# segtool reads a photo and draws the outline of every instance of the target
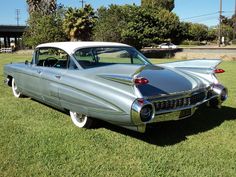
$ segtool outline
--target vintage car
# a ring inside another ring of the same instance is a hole
[[[222,61],[217,59],[207,60],[196,60],[182,61],[156,65],[153,64],[139,52],[134,48],[128,45],[118,43],[102,42],[58,42],[56,43],[47,43],[37,46],[33,54],[32,61],[30,62],[8,64],[4,66],[5,83],[12,87],[13,95],[18,98],[22,96],[27,96],[54,107],[68,112],[74,124],[81,128],[88,128],[94,125],[94,122],[98,119],[133,130],[145,133],[146,125],[163,121],[178,120],[192,116],[196,110],[202,104],[213,107],[220,107],[222,103],[227,97],[227,89],[219,83],[216,77],[216,73],[221,73],[225,70],[215,68]]]
[[[163,43],[159,45],[159,48],[168,49],[177,49],[178,47],[172,43],[168,42],[169,43]]]

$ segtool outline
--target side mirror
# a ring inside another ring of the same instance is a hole
[[[25,65],[28,65],[29,63],[27,59],[25,62]]]

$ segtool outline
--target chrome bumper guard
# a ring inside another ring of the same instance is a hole
[[[207,90],[205,90],[205,94],[204,98],[200,97],[203,98],[197,102],[192,104],[188,96],[187,99],[183,98],[177,99],[179,103],[180,101],[178,100],[181,100],[180,107],[176,107],[168,109],[159,109],[161,110],[156,109],[156,103],[157,103],[163,100],[156,100],[150,101],[144,100],[144,103],[142,104],[139,103],[139,99],[138,99],[133,103],[131,111],[132,121],[134,125],[140,126],[145,125],[150,123],[167,121],[184,119],[185,118],[192,116],[199,107],[199,106],[212,100],[219,100],[218,104],[221,105],[223,101],[227,100],[227,89],[221,85],[220,84],[216,84]],[[148,121],[145,122],[141,121],[140,116],[140,110],[142,109],[143,105],[149,105],[147,104],[152,105],[153,109],[154,109],[152,118]]]

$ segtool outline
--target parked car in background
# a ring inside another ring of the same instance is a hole
[[[122,127],[141,132],[145,132],[146,126],[155,122],[178,120],[192,116],[199,107],[204,104],[213,107],[220,107],[223,102],[227,99],[227,89],[218,82],[216,75],[225,71],[215,68],[222,60],[193,60],[154,65],[138,51],[134,48],[128,45],[118,43],[100,42],[59,42],[42,44],[36,47],[31,62],[8,64],[4,66],[4,74],[6,84],[12,87],[13,95],[18,98],[24,95],[69,113],[72,120],[75,125],[81,128],[90,128],[97,119],[103,120]]]
[[[175,49],[178,47],[172,43],[163,43],[159,45],[160,48],[167,49]]]

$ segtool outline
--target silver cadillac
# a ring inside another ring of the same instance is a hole
[[[221,104],[227,99],[227,89],[216,79],[216,74],[224,72],[224,69],[215,68],[220,64],[221,60],[216,59],[208,60],[189,60],[156,65],[153,64],[139,52],[131,46],[119,43],[99,42],[60,42],[56,43],[47,43],[37,46],[33,54],[32,61],[21,63],[8,64],[4,66],[5,83],[12,87],[13,95],[18,98],[24,96],[28,96],[46,104],[65,111],[69,113],[73,123],[80,128],[89,128],[93,126],[97,119],[103,120],[119,126],[140,132],[145,132],[147,124],[151,124],[157,122],[183,119],[192,116],[197,109],[203,104],[210,107],[220,108]]]

